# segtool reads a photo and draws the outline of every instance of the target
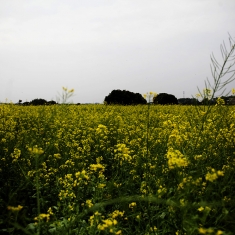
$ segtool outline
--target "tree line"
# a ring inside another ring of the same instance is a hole
[[[210,99],[206,98],[203,98],[200,102],[198,99],[194,98],[183,98],[177,99],[174,95],[166,93],[159,93],[158,95],[154,96],[150,103],[154,104],[167,105],[173,105],[177,104],[184,105],[208,105],[208,104],[212,105],[216,104],[217,98]],[[104,102],[106,104],[113,104],[128,105],[147,104],[147,101],[141,94],[128,91],[124,90],[113,90],[109,95],[105,97]],[[235,97],[233,96],[221,96],[223,97],[219,97],[224,100],[224,104],[235,104]]]
[[[130,105],[147,104],[148,102],[140,93],[136,93],[125,90],[121,90],[117,89],[119,90],[114,90],[106,96],[105,95],[104,104],[111,105],[115,104],[122,105]],[[195,98],[183,98],[177,99],[174,95],[166,93],[159,93],[158,95],[154,96],[150,103],[154,104],[167,105],[171,104],[171,105],[175,104],[186,105],[199,105],[216,104],[216,102],[217,98],[209,99],[205,98],[201,101]],[[23,104],[21,99],[17,104],[27,106],[32,105],[30,106],[47,105],[53,105],[58,104],[57,102],[52,100],[50,101],[41,98],[37,98],[29,102],[23,102]],[[225,104],[235,104],[235,97],[233,96],[222,96],[221,98],[223,99]],[[81,103],[77,103],[78,106]]]

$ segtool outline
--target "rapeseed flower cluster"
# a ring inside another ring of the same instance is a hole
[[[13,154],[12,152],[11,156],[13,159],[12,163],[17,162],[17,161],[19,158],[21,154],[21,150],[16,148],[15,147]]]
[[[131,153],[129,149],[129,148],[126,147],[126,144],[119,144],[115,147],[117,148],[114,150],[115,155],[115,159],[118,159],[121,166],[123,163],[124,162],[129,162],[129,164],[132,160],[133,159],[130,154]]]
[[[219,98],[218,97],[216,101],[217,105],[225,105],[225,100],[220,97]]]
[[[205,177],[205,179],[212,182],[216,180],[219,176],[224,176],[224,172],[219,170],[217,172],[216,170],[212,168],[210,171],[210,172],[207,173]]]
[[[36,217],[33,219],[36,221],[41,221],[46,220],[46,222],[48,222],[50,218],[50,214],[40,213],[42,214],[40,214]]]
[[[17,207],[9,206],[8,205],[7,209],[14,212],[18,212],[18,211],[22,210],[23,206],[19,205]]]
[[[189,162],[187,158],[178,150],[174,150],[173,148],[169,148],[167,154],[168,163],[169,169],[173,169],[179,167],[179,168],[188,166]]]
[[[36,144],[34,147],[30,148],[28,148],[28,151],[33,155],[37,155],[35,156],[43,154],[44,152],[40,146],[39,148]]]

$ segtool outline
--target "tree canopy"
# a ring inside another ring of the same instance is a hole
[[[123,90],[114,90],[107,96],[106,96],[104,100],[106,104],[114,104],[129,105],[146,104],[147,102],[143,97],[142,95],[138,93],[134,93],[129,91]]]
[[[178,104],[178,100],[177,99],[174,95],[165,93],[161,93],[159,94],[155,97],[153,99],[153,103],[156,104],[166,105],[167,104]]]
[[[52,105],[56,104],[56,102],[52,100],[51,101],[47,101],[44,99],[38,98],[40,99],[36,98],[38,99],[33,99],[33,100],[29,102],[25,102],[22,104],[26,106],[30,105],[34,106],[43,105]]]

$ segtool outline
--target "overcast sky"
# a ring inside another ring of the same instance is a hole
[[[235,38],[235,0],[229,0],[74,0],[0,0],[0,102],[4,102],[6,98],[16,103],[20,98],[23,102],[38,98],[49,100],[55,100],[62,91],[62,86],[75,89],[75,96],[70,100],[76,103],[102,103],[105,97],[114,89],[127,90],[142,94],[150,91],[173,94],[178,98],[187,97],[197,94],[197,87],[203,88],[205,79],[212,79],[210,68],[210,56],[213,51],[217,59],[221,61],[220,45],[223,41],[228,45],[228,33]],[[234,81],[228,88],[235,87]]]

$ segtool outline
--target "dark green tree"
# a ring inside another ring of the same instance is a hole
[[[161,93],[159,94],[155,97],[153,99],[153,103],[156,104],[166,105],[167,104],[178,104],[178,100],[177,99],[174,95],[165,93]]]
[[[195,98],[181,98],[179,99],[178,100],[178,104],[183,105],[197,105],[201,103]]]
[[[114,90],[107,96],[106,96],[104,100],[106,104],[114,104],[129,105],[146,104],[147,102],[143,97],[142,95],[138,93],[134,93],[129,91],[123,90]]]
[[[44,99],[35,99],[31,101],[30,104],[35,106],[39,105],[43,105],[47,104],[47,101]]]
[[[31,105],[30,104],[30,102],[27,101],[22,104],[25,106]]]
[[[45,104],[48,105],[53,105],[57,104],[56,101],[50,100],[52,101],[49,101]]]

